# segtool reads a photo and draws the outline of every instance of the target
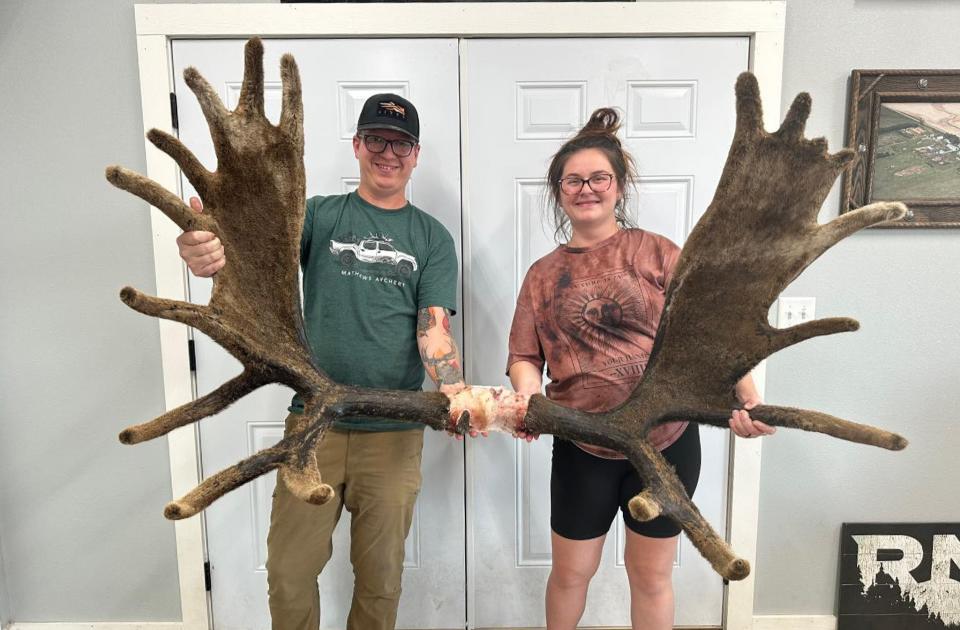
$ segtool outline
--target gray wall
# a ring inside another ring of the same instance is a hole
[[[125,424],[153,417],[163,409],[157,324],[122,307],[116,291],[127,283],[151,293],[154,288],[149,219],[142,204],[106,185],[101,174],[106,163],[144,169],[132,0],[54,2],[0,0],[0,204],[0,292],[0,501],[0,621],[172,621],[180,618],[173,527],[158,515],[170,495],[166,444],[162,440],[134,447],[121,446],[114,436]],[[756,602],[759,614],[833,614],[839,525],[842,521],[955,520],[960,512],[946,459],[960,447],[960,431],[945,431],[960,403],[957,362],[951,356],[960,346],[960,332],[949,324],[960,310],[955,269],[960,266],[957,232],[870,232],[852,237],[824,256],[786,292],[818,298],[818,316],[849,315],[862,321],[861,332],[808,342],[774,357],[769,364],[767,400],[810,407],[901,431],[912,440],[906,452],[892,453],[784,431],[765,442]],[[958,67],[960,6],[949,0],[792,0],[788,8],[783,107],[798,90],[811,91],[815,104],[808,130],[827,136],[834,148],[842,145],[847,77],[855,67]],[[824,220],[836,215],[836,193],[825,206]]]
[[[809,341],[775,356],[769,362],[766,398],[771,403],[805,406],[901,432],[912,442],[905,451],[895,453],[784,430],[764,442],[761,491],[756,607],[759,614],[835,614],[839,533],[841,522],[956,521],[960,518],[960,495],[956,488],[956,453],[960,451],[960,432],[956,428],[960,399],[959,328],[955,324],[960,306],[958,231],[872,231],[852,236],[822,257],[784,293],[793,296],[815,296],[818,316],[851,316],[862,322],[860,332]],[[792,0],[788,1],[783,100],[785,110],[795,93],[809,90],[815,102],[807,133],[826,136],[833,148],[843,146],[848,76],[852,68],[960,68],[960,4],[947,0]],[[836,217],[839,193],[836,189],[823,209],[822,221]]]
[[[116,162],[141,171],[145,166],[132,0],[0,1],[0,231],[0,522],[0,578],[6,574],[7,595],[0,586],[0,620],[33,621],[180,620],[180,606],[173,525],[161,517],[162,506],[170,499],[168,453],[164,439],[133,447],[120,445],[115,435],[127,424],[152,418],[164,410],[157,321],[133,313],[119,302],[118,290],[127,283],[150,293],[155,291],[149,216],[144,204],[106,184],[103,167]]]
[[[162,504],[170,499],[168,454],[163,440],[135,448],[122,446],[115,437],[125,423],[147,419],[163,411],[157,323],[130,312],[117,298],[118,289],[128,283],[154,292],[149,216],[141,204],[109,187],[103,177],[103,166],[117,161],[142,171],[144,164],[132,2],[109,2],[6,2],[0,16],[0,109],[3,113],[0,182],[3,192],[0,279],[4,297],[0,318],[3,360],[0,366],[0,523],[11,618],[18,621],[178,620],[180,611],[173,526],[161,517]]]

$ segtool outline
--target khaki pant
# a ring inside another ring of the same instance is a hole
[[[352,603],[346,630],[390,630],[394,629],[401,588],[401,579],[405,539],[410,527],[415,503],[421,483],[422,430],[371,432],[330,430],[318,447],[318,463],[323,481],[333,487],[337,495],[324,506],[310,505],[296,498],[280,482],[274,495],[269,533],[267,563],[269,599],[273,630],[318,630],[320,611],[317,578],[332,554],[332,534],[344,507],[351,513],[350,557],[355,579]]]

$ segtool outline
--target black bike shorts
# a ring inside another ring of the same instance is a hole
[[[668,538],[678,535],[681,530],[673,521],[663,515],[647,522],[636,521],[630,514],[627,502],[644,488],[638,474],[628,460],[616,460],[600,458],[584,451],[571,441],[554,439],[551,480],[551,529],[562,537],[575,540],[589,540],[607,533],[619,507],[622,512],[626,526],[637,534],[653,538]],[[701,460],[699,425],[691,422],[676,441],[660,453],[675,469],[688,494],[692,498],[699,479]]]

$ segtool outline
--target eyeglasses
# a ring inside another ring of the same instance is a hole
[[[565,177],[559,180],[561,191],[568,195],[575,195],[581,192],[585,183],[595,193],[605,192],[611,188],[614,177],[611,173],[600,172],[592,175],[586,179],[576,176]]]
[[[389,140],[377,135],[369,135],[365,134],[360,136],[363,140],[364,145],[368,151],[378,154],[383,153],[389,144],[393,152],[398,157],[408,157],[417,143],[407,140],[399,139]]]

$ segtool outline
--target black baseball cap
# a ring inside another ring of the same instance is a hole
[[[365,129],[390,129],[402,132],[412,137],[415,141],[419,141],[419,118],[416,108],[406,99],[398,95],[390,93],[382,93],[371,96],[364,104],[358,119],[357,128],[358,132]]]

